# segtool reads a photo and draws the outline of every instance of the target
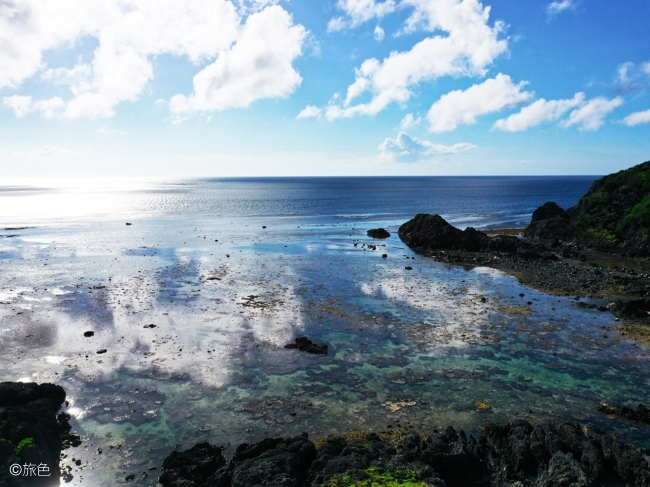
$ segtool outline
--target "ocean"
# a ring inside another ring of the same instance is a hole
[[[202,440],[224,446],[227,456],[241,442],[308,432],[311,438],[354,429],[380,429],[411,426],[427,432],[451,425],[476,432],[484,420],[565,418],[591,422],[636,444],[649,445],[644,429],[608,418],[595,411],[601,402],[646,402],[650,373],[648,349],[617,334],[613,315],[582,307],[573,297],[554,297],[520,285],[513,277],[486,267],[470,268],[439,263],[410,251],[396,236],[400,225],[418,213],[438,213],[456,226],[482,229],[526,227],[535,208],[549,200],[565,208],[575,204],[597,176],[574,177],[438,177],[215,179],[180,180],[127,179],[12,180],[0,182],[0,379],[58,383],[66,389],[73,428],[83,437],[83,445],[66,451],[75,476],[70,485],[113,485],[133,473],[136,485],[154,485],[164,457],[174,448],[185,449]],[[327,355],[317,356],[283,348],[300,335],[329,346]],[[366,237],[366,230],[384,226],[392,235],[384,241]]]

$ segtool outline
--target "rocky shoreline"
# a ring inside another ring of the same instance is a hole
[[[482,232],[475,231],[489,239],[489,244],[496,240],[499,244],[470,250],[463,246],[444,245],[431,248],[407,244],[421,255],[443,262],[468,267],[486,266],[500,270],[513,276],[523,284],[552,295],[580,298],[591,298],[599,304],[580,303],[580,305],[611,312],[618,318],[627,320],[619,326],[623,334],[643,342],[650,344],[650,259],[646,257],[626,257],[621,255],[582,247],[574,243],[536,239],[523,240],[511,235],[501,235],[495,230],[491,238]]]
[[[66,394],[61,386],[50,384],[3,382],[0,386],[0,487],[33,487],[58,486],[61,478],[66,479],[71,478],[68,471],[60,472],[59,463],[62,450],[71,446],[78,446],[80,442],[79,436],[72,434],[69,422],[70,416],[65,413],[57,413],[65,402]]]
[[[547,202],[534,211],[529,225],[518,234],[513,230],[482,232],[470,227],[463,230],[453,227],[439,215],[419,214],[401,226],[398,232],[400,239],[414,251],[443,262],[465,266],[488,266],[511,274],[523,284],[553,295],[592,298],[596,302],[580,304],[611,312],[617,317],[628,321],[620,326],[621,333],[650,345],[650,161],[623,171],[598,179],[575,206],[565,211],[553,202]]]
[[[587,425],[558,421],[545,425],[534,425],[524,419],[516,419],[504,425],[485,421],[478,438],[451,427],[431,435],[407,429],[386,432],[356,432],[310,441],[307,434],[291,438],[267,438],[257,443],[240,445],[230,460],[225,459],[220,448],[203,442],[183,452],[175,451],[165,459],[159,482],[164,487],[281,487],[462,487],[466,486],[569,487],[650,486],[650,451],[620,442],[614,436]]]

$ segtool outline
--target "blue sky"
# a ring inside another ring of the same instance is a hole
[[[157,176],[164,177],[321,175],[606,174],[650,159],[650,0],[607,2],[592,0],[321,0],[56,0],[0,0],[0,163],[4,176]]]

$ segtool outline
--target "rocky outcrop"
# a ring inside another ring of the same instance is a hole
[[[391,234],[386,230],[383,228],[378,228],[376,229],[371,229],[367,231],[367,235],[372,238],[379,239],[384,239],[389,238]]]
[[[548,202],[534,210],[529,226],[523,231],[523,236],[530,239],[563,240],[571,240],[575,235],[575,229],[571,226],[568,214],[554,202]]]
[[[650,425],[650,408],[642,404],[639,404],[634,408],[622,405],[613,405],[605,403],[598,407],[598,411],[604,414],[617,417],[624,420]]]
[[[343,436],[332,436],[320,441],[318,450],[306,435],[288,439],[272,438],[250,445],[240,445],[229,463],[221,456],[221,450],[203,443],[183,453],[175,452],[165,460],[160,482],[163,486],[222,487],[251,487],[264,486],[311,487],[327,485],[405,485],[437,487],[492,486],[517,485],[531,487],[571,486],[576,487],[610,487],[621,486],[640,487],[650,485],[650,452],[624,443],[596,428],[560,421],[544,426],[535,426],[524,420],[514,420],[504,425],[486,421],[478,438],[451,427],[431,437],[411,430],[398,430],[388,433],[357,432]],[[184,458],[188,459],[184,467],[178,463]]]
[[[488,247],[489,237],[485,234],[470,227],[462,231],[451,225],[439,215],[419,214],[399,227],[398,234],[401,240],[411,248],[422,250],[443,249],[477,251]]]
[[[313,354],[327,354],[328,350],[328,346],[325,344],[319,346],[306,337],[297,337],[294,343],[285,344],[284,348],[291,349],[299,349],[297,350]]]
[[[58,385],[46,384],[3,382],[0,386],[0,485],[21,487],[34,486],[58,486],[60,481],[59,460],[62,449],[70,445],[77,446],[80,442],[78,436],[70,434],[69,416],[64,413],[56,415],[66,399],[65,391]],[[12,475],[9,468],[13,465],[19,465],[23,469],[28,466],[27,474],[21,470],[20,475]]]
[[[583,246],[601,250],[619,251],[631,256],[650,256],[650,160],[628,169],[606,176],[595,181],[578,203],[565,211],[554,203],[549,202],[535,210],[530,224],[523,233],[526,238],[553,239],[576,242]]]

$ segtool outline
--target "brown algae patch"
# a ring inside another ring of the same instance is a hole
[[[622,336],[633,339],[637,341],[645,344],[650,346],[650,323],[623,323],[623,324],[616,326]]]

